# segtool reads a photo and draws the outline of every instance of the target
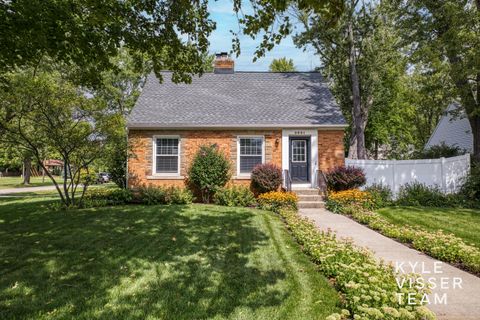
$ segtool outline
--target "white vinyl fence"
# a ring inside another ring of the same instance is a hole
[[[346,165],[364,168],[367,180],[367,186],[375,183],[389,186],[395,196],[402,185],[416,181],[431,186],[437,186],[445,193],[451,193],[459,191],[464,179],[470,171],[470,155],[465,155],[448,158],[413,160],[362,160],[346,159]]]

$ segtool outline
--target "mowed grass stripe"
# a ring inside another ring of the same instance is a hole
[[[282,221],[274,213],[244,208],[229,208],[206,205],[176,206],[126,206],[56,212],[49,210],[47,200],[26,198],[22,199],[0,199],[0,273],[0,318],[37,319],[60,319],[64,318],[89,319],[288,319],[323,319],[330,314],[339,310],[339,295],[317,271],[288,233]]]

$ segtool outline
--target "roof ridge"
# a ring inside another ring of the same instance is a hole
[[[218,75],[233,75],[237,73],[253,73],[274,74],[290,74],[288,73],[295,74],[317,74],[321,75],[321,73],[317,71],[290,71],[286,72],[260,71],[237,70],[236,69],[234,73],[224,74],[216,74]],[[168,70],[162,70],[161,73],[174,73],[174,71]],[[215,74],[214,72],[205,72],[202,74]],[[155,74],[155,73],[153,71],[149,74]]]

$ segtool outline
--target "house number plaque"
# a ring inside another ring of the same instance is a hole
[[[297,135],[305,135],[305,131],[295,131],[294,134]]]

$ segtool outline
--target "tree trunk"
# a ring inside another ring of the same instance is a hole
[[[23,178],[23,183],[24,185],[28,185],[30,184],[31,170],[31,158],[32,157],[28,156],[24,158],[23,163],[24,167]]]
[[[480,115],[470,116],[469,119],[472,128],[473,140],[473,159],[478,163],[480,163]]]
[[[348,158],[353,159],[358,159],[357,152],[357,143],[355,129],[353,124],[352,126],[352,130],[349,141],[349,145]]]
[[[356,158],[361,159],[366,159],[365,142],[365,121],[364,116],[362,110],[362,101],[360,91],[360,85],[359,78],[357,70],[356,61],[356,47],[355,49],[353,30],[352,22],[350,21],[348,28],[350,43],[349,66],[350,64],[350,76],[352,92],[352,96],[353,108],[352,112],[354,128],[351,133],[355,135],[355,140],[357,147]]]

